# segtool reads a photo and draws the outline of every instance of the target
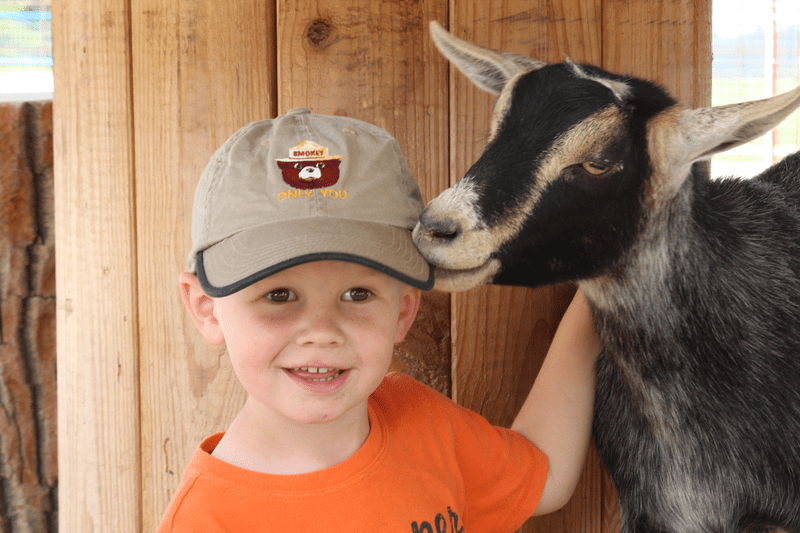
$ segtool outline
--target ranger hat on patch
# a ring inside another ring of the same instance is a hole
[[[368,266],[425,291],[433,287],[433,268],[418,252],[411,239],[411,233],[423,208],[421,194],[395,139],[385,131],[373,125],[351,118],[313,114],[307,109],[299,107],[278,118],[250,123],[231,136],[215,153],[202,174],[195,192],[192,227],[193,247],[189,256],[189,270],[197,275],[205,293],[213,297],[226,296],[281,270],[303,263],[322,260],[343,260]]]

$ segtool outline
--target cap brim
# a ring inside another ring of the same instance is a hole
[[[197,253],[197,274],[202,287],[206,294],[213,297],[227,296],[268,276],[295,265],[322,260],[341,260],[364,265],[380,271],[416,288],[427,291],[433,287],[434,279],[433,268],[420,254],[412,242],[410,230],[387,225],[355,220],[324,218],[306,219],[265,224],[238,233],[202,251]]]

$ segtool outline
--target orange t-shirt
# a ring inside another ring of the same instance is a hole
[[[548,459],[522,436],[508,429],[493,427],[479,415],[458,406],[444,396],[402,374],[389,374],[369,399],[370,434],[363,445],[353,456],[341,463],[321,471],[296,475],[274,475],[249,471],[226,463],[210,455],[223,433],[209,437],[198,447],[164,516],[158,532],[345,532],[461,533],[516,531],[534,511],[545,485]]]

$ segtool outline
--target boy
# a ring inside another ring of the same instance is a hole
[[[511,430],[492,427],[484,419],[404,375],[387,373],[394,348],[413,324],[422,291],[433,286],[433,271],[411,242],[411,232],[423,207],[421,195],[395,140],[383,130],[357,120],[312,114],[303,108],[274,119],[251,123],[232,136],[213,156],[198,185],[194,203],[190,270],[179,277],[184,301],[203,337],[213,344],[226,343],[237,376],[249,395],[243,408],[226,432],[208,438],[198,447],[158,531],[276,531],[486,532],[516,530],[532,514],[553,511],[568,501],[580,474],[589,438],[594,391],[593,364],[599,349],[587,308],[580,292],[568,310],[533,388]]]

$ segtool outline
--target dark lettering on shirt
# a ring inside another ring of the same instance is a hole
[[[463,526],[459,527],[459,516],[448,506],[447,510],[448,516],[446,517],[441,513],[437,514],[433,521],[433,525],[427,521],[423,521],[419,523],[415,521],[411,523],[411,529],[412,533],[464,533]]]

